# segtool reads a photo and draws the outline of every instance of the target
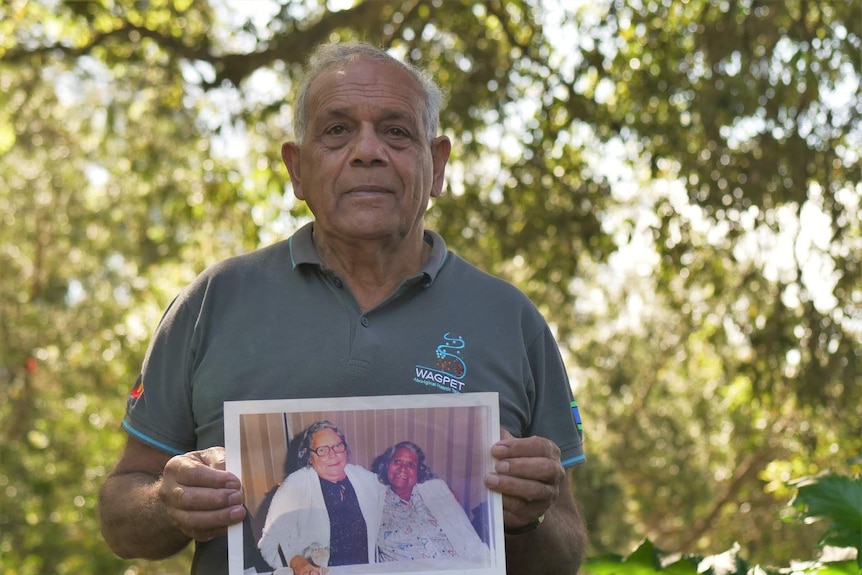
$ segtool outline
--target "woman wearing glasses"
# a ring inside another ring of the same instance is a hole
[[[317,421],[304,430],[298,455],[301,468],[289,475],[276,491],[268,512],[259,545],[263,557],[273,568],[290,567],[296,575],[324,575],[327,566],[348,565],[374,562],[377,536],[380,523],[380,495],[384,487],[378,482],[375,474],[357,465],[348,463],[350,451],[344,433],[329,421]]]

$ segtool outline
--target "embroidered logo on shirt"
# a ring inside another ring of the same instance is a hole
[[[444,342],[436,348],[436,360],[433,367],[416,365],[416,374],[414,381],[418,383],[454,393],[462,392],[466,383],[464,379],[467,373],[467,365],[462,356],[462,351],[466,346],[465,340],[461,337],[452,337],[448,331],[443,337]]]

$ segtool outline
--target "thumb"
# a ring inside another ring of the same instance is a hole
[[[225,451],[224,447],[219,446],[215,446],[206,449],[199,452],[199,457],[201,461],[209,467],[220,470],[225,470]]]

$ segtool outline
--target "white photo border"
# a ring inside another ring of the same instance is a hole
[[[345,412],[363,412],[431,410],[445,418],[447,413],[460,408],[486,408],[488,416],[479,418],[484,429],[476,430],[481,439],[472,448],[486,454],[480,457],[482,468],[470,474],[480,478],[494,469],[494,461],[489,449],[500,437],[499,401],[497,392],[459,394],[425,394],[394,396],[365,396],[334,398],[290,399],[243,401],[230,401],[224,403],[224,416],[226,469],[240,478],[244,486],[251,484],[254,477],[243,477],[243,443],[241,419],[243,415],[291,415],[309,413],[332,414],[333,420]],[[481,488],[484,499],[488,506],[487,542],[490,550],[488,566],[472,568],[413,570],[421,565],[412,561],[333,567],[329,571],[330,575],[408,573],[420,575],[452,575],[456,573],[466,575],[505,575],[505,546],[502,513],[502,495],[489,490],[482,484]],[[259,572],[253,569],[245,570],[243,523],[228,528],[228,555],[229,575],[251,575]],[[255,451],[247,445],[246,451]],[[456,440],[447,438],[449,444]],[[247,491],[246,500],[251,496]]]

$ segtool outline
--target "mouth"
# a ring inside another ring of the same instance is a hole
[[[388,189],[381,186],[369,185],[363,185],[350,188],[347,192],[348,195],[361,196],[377,196],[383,194],[391,194],[392,192]]]

